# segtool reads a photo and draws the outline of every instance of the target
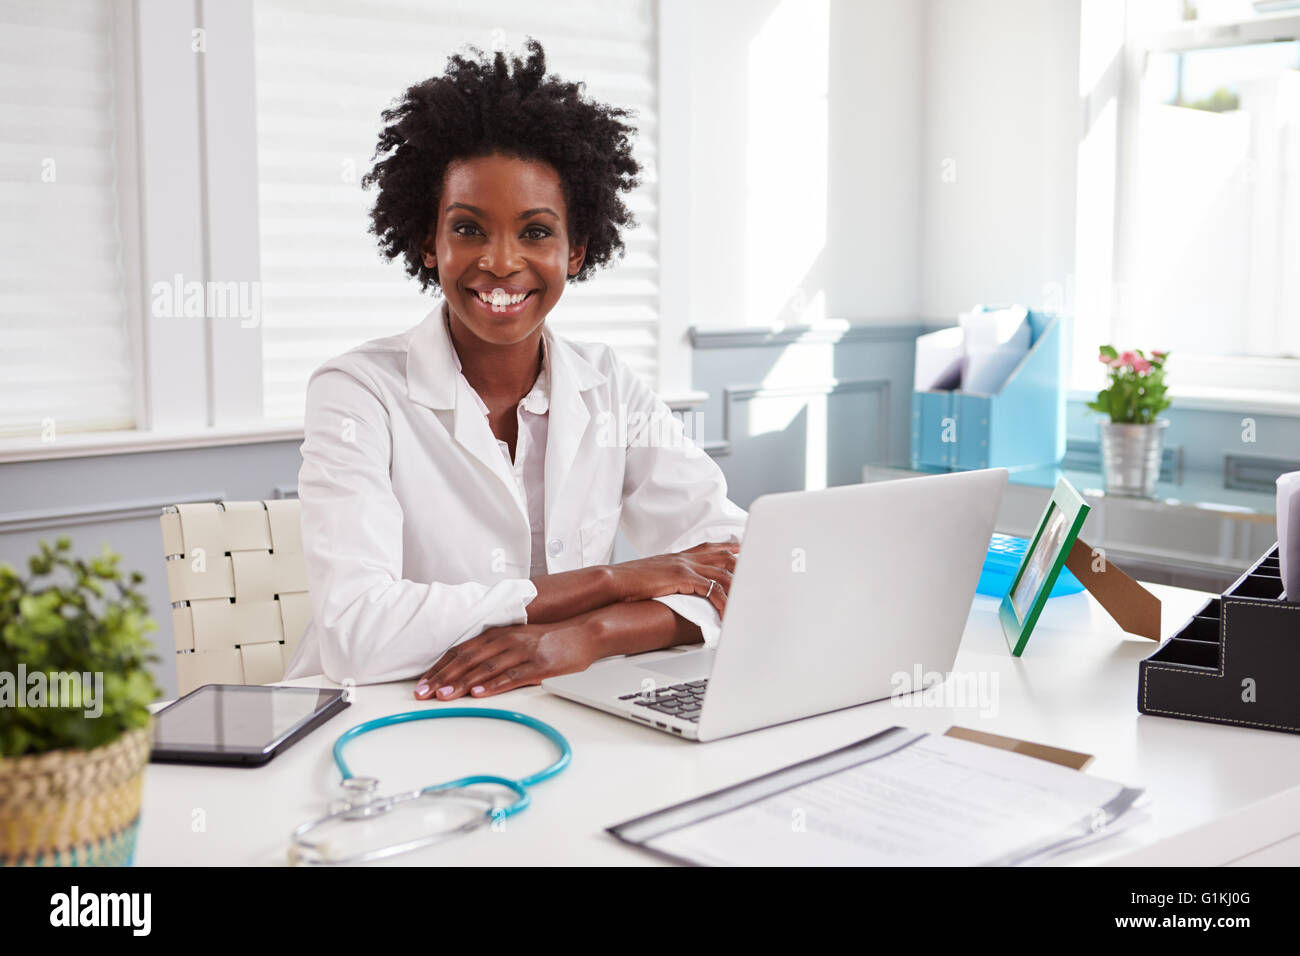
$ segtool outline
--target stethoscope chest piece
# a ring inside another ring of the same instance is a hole
[[[377,793],[379,781],[377,777],[350,777],[342,780],[339,786],[339,795],[329,806],[330,815],[344,813],[346,818],[355,819],[366,815],[370,815],[370,811],[378,809]]]

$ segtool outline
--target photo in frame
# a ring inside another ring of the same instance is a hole
[[[1003,597],[999,610],[999,619],[1012,656],[1021,655],[1057,579],[1077,539],[1090,507],[1076,489],[1065,478],[1059,478],[1007,594]]]

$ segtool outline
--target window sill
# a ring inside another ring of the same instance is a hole
[[[286,441],[301,441],[303,436],[302,426],[290,423],[273,423],[236,427],[159,431],[133,430],[81,433],[60,437],[54,442],[45,442],[37,438],[0,439],[0,464],[45,460],[125,454]]]
[[[128,430],[78,433],[60,437],[55,442],[44,442],[35,437],[0,439],[0,464],[47,460],[139,453],[302,440],[304,432],[300,423],[274,422],[246,426],[182,430]],[[673,411],[688,411],[706,402],[710,394],[700,389],[663,394],[662,398]]]

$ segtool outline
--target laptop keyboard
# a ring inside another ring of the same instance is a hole
[[[707,679],[693,681],[645,690],[621,696],[620,700],[628,701],[656,712],[676,717],[691,722],[698,722],[705,691],[708,683]]]

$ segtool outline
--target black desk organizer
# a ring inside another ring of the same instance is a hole
[[[1284,600],[1276,545],[1219,597],[1213,598],[1153,654],[1139,663],[1138,708],[1142,713],[1296,733],[1300,733],[1300,604]],[[1249,679],[1254,682],[1254,702],[1246,700]]]

